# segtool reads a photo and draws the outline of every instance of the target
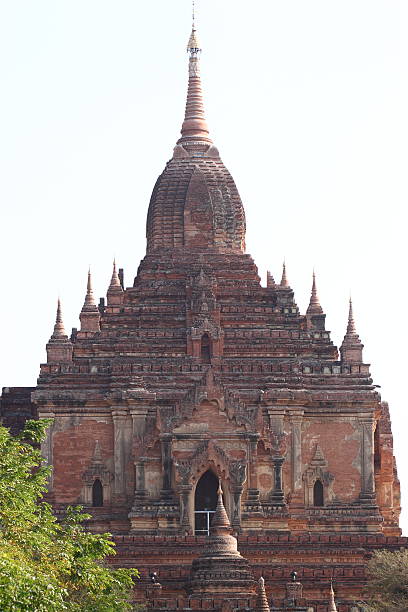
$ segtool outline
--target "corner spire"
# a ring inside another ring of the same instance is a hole
[[[231,525],[226,511],[224,506],[223,499],[223,494],[221,486],[221,481],[219,481],[219,486],[217,492],[218,497],[216,509],[214,514],[212,523],[211,528],[211,534],[223,534],[231,532]]]
[[[50,340],[62,339],[60,340],[68,339],[63,322],[62,318],[61,307],[61,303],[60,298],[58,298],[57,305],[56,321],[55,322],[53,333]]]
[[[362,363],[363,359],[362,354],[362,350],[364,346],[361,341],[356,329],[353,310],[352,300],[350,296],[349,303],[349,308],[347,328],[342,344],[340,348],[341,360],[345,362],[351,362]]]
[[[92,285],[92,281],[90,267],[88,270],[87,289],[84,304],[82,310],[83,311],[93,311],[97,309],[93,292]]]
[[[192,28],[187,47],[187,51],[189,54],[189,76],[185,115],[181,130],[181,137],[177,142],[178,145],[182,145],[186,150],[200,148],[204,145],[206,148],[213,143],[209,136],[209,129],[205,118],[202,89],[200,74],[200,68],[199,57],[201,49],[195,25],[195,9],[193,3],[193,19]]]
[[[67,335],[63,324],[60,299],[58,297],[56,319],[53,332],[46,346],[47,356],[47,363],[64,363],[72,361],[72,353],[73,349],[72,344]]]
[[[333,585],[331,580],[330,588],[329,603],[328,612],[337,612],[337,608],[335,603]]]
[[[114,259],[113,264],[113,270],[111,279],[109,287],[107,293],[107,299],[108,313],[109,311],[109,307],[114,306],[120,306],[123,302],[124,292],[121,284],[119,276],[116,269],[116,263]]]
[[[350,335],[356,335],[356,330],[354,318],[352,300],[350,295],[349,302],[349,311],[348,318],[347,331],[346,333]]]
[[[286,264],[284,260],[282,268],[282,275],[281,279],[280,286],[285,288],[289,288],[289,284],[287,279],[286,270]]]
[[[320,304],[317,293],[316,282],[316,276],[313,270],[313,279],[312,284],[311,295],[309,305],[307,309],[306,314],[311,315],[319,315],[323,314],[323,310]]]
[[[113,270],[111,279],[110,288],[121,287],[120,279],[119,278],[116,267],[116,261],[114,258],[113,263]]]
[[[81,327],[77,337],[80,338],[82,333],[92,332],[93,333],[100,331],[100,314],[97,306],[96,305],[92,287],[91,269],[88,270],[87,289],[85,299],[80,315]]]
[[[258,583],[258,593],[256,605],[256,612],[270,612],[270,609],[266,594],[265,587],[265,582],[263,577],[260,577]]]
[[[203,595],[207,597],[212,597],[220,603],[230,599],[236,599],[239,592],[239,598],[255,599],[255,584],[248,561],[241,556],[237,549],[237,540],[231,533],[231,526],[223,504],[221,484],[219,484],[218,493],[218,500],[209,534],[200,556],[193,560],[192,564],[190,580],[187,586],[189,594],[189,607],[193,609],[202,608],[198,602],[202,602]]]

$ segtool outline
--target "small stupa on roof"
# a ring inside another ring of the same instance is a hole
[[[217,494],[218,498],[217,504],[210,529],[210,534],[203,552],[192,564],[191,574],[187,589],[191,601],[204,595],[211,596],[215,599],[248,600],[254,597],[256,590],[256,583],[254,579],[248,562],[239,552],[237,548],[237,540],[232,534],[231,524],[224,506],[222,489],[220,482]]]

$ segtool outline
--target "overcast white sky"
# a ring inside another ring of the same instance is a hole
[[[348,295],[352,291],[357,325],[376,384],[382,385],[382,398],[390,402],[399,472],[408,510],[406,375],[407,227],[405,210],[408,198],[408,2],[404,0],[201,0],[198,7],[198,26],[203,49],[202,70],[208,119],[212,136],[241,193],[247,216],[247,249],[254,257],[264,280],[267,267],[279,280],[283,257],[300,308],[304,312],[309,298],[312,270],[316,269],[319,293],[335,343],[340,344],[345,331]],[[184,110],[187,73],[186,45],[191,23],[189,0],[143,2],[136,0],[0,0],[0,190],[1,216],[0,258],[2,290],[0,329],[1,348],[0,381],[1,386],[34,386],[54,322],[57,295],[61,294],[66,328],[77,326],[85,289],[87,269],[91,264],[96,297],[106,294],[113,256],[125,271],[126,285],[131,285],[145,250],[145,219],[151,191],[178,137]],[[403,529],[408,533],[408,511],[404,512]]]

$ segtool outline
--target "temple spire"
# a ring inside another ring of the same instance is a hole
[[[356,330],[354,318],[352,300],[350,295],[349,302],[349,312],[348,317],[347,332],[345,332],[349,335],[356,335]]]
[[[353,310],[352,300],[350,296],[349,303],[349,308],[347,328],[340,350],[342,361],[349,362],[362,363],[363,360],[362,355],[362,350],[364,346],[361,341],[356,329]]]
[[[117,287],[123,288],[121,286],[121,285],[119,277],[117,271],[115,258],[113,261],[113,270],[110,284],[109,289],[113,289]]]
[[[46,346],[47,354],[47,363],[55,363],[68,362],[72,361],[72,351],[73,349],[72,344],[67,335],[63,324],[60,299],[58,297],[56,319],[53,332]]]
[[[194,4],[193,7],[193,19],[192,28],[187,47],[187,51],[189,54],[189,76],[185,115],[181,130],[181,137],[176,144],[182,145],[186,150],[198,148],[204,145],[208,148],[212,141],[209,136],[209,129],[205,118],[200,71],[200,66],[199,57],[201,49],[195,25],[195,21]]]
[[[288,288],[289,286],[286,273],[286,264],[284,260],[282,268],[282,275],[280,285],[282,287]]]
[[[265,582],[263,577],[260,577],[258,583],[258,591],[256,607],[256,612],[270,612],[270,609],[266,594],[265,587]]]
[[[83,311],[93,311],[97,309],[93,292],[92,285],[92,283],[91,272],[89,268],[88,270],[87,289],[84,304],[82,310]]]
[[[62,318],[61,307],[61,302],[59,297],[57,303],[57,308],[56,319],[52,336],[51,335],[51,340],[58,339],[68,339],[63,322]]]
[[[231,532],[231,525],[226,511],[224,506],[223,499],[223,494],[221,486],[221,482],[219,480],[219,486],[217,492],[218,497],[216,509],[214,514],[213,519],[211,526],[211,534],[227,534]]]
[[[119,276],[116,269],[116,263],[114,259],[113,264],[113,270],[111,279],[109,287],[107,293],[107,304],[108,308],[107,312],[110,312],[109,307],[116,306],[120,306],[123,302],[124,292],[120,280]]]
[[[333,585],[331,580],[330,590],[329,603],[328,612],[337,612],[337,608],[335,603]]]
[[[313,277],[311,295],[309,305],[307,309],[306,314],[311,315],[319,315],[323,314],[323,310],[320,304],[317,293],[315,272],[313,270]]]
[[[188,584],[189,600],[189,607],[194,610],[202,607],[198,602],[202,603],[203,595],[207,598],[212,598],[220,603],[230,599],[255,599],[255,589],[256,585],[251,572],[248,561],[241,556],[237,549],[237,540],[231,533],[232,529],[223,502],[221,483],[219,483],[217,504],[209,534],[200,556],[193,560],[190,580]],[[217,609],[222,607],[217,605]]]
[[[81,334],[90,332],[94,333],[100,331],[100,314],[97,306],[96,305],[92,287],[91,269],[88,270],[87,289],[85,299],[80,315],[81,327],[78,337],[81,337]]]

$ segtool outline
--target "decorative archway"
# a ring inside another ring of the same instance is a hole
[[[327,469],[327,462],[319,445],[317,443],[313,459],[303,475],[303,479],[305,486],[305,505],[312,507],[314,506],[321,507],[328,504],[334,498],[333,487],[334,477]]]
[[[195,489],[194,502],[194,530],[196,535],[209,535],[210,527],[217,503],[217,492],[219,484],[218,478],[217,478],[212,470],[208,470],[202,474],[202,475],[198,481]]]
[[[113,479],[113,475],[106,467],[102,459],[102,454],[100,444],[96,439],[94,453],[88,469],[82,475],[83,484],[82,495],[82,500],[85,505],[97,507],[97,506],[108,505],[111,503],[111,483]],[[98,501],[98,503],[93,502]]]

